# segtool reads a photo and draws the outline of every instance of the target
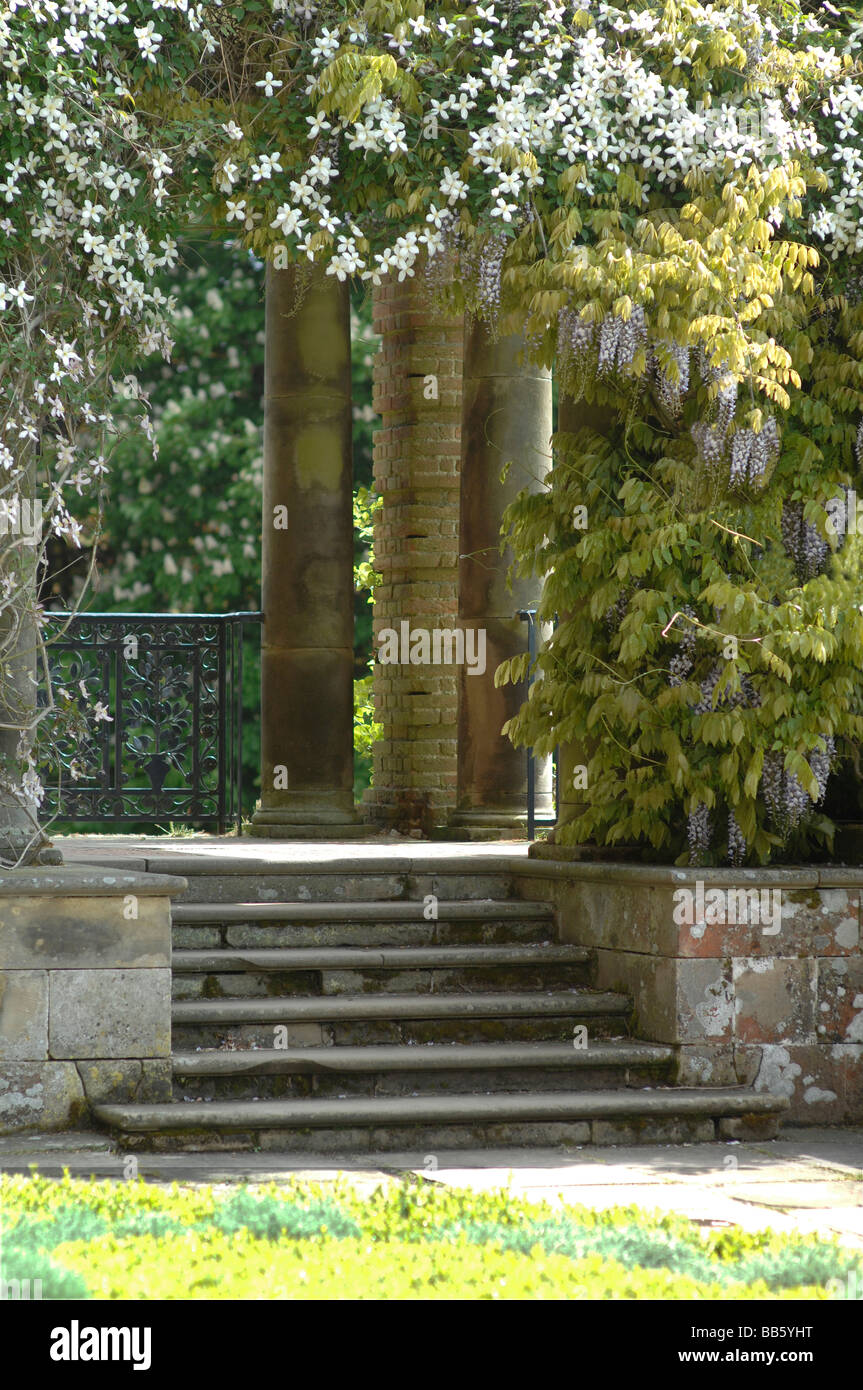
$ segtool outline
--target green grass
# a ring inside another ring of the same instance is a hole
[[[150,1299],[717,1299],[820,1299],[829,1297],[828,1280],[863,1279],[860,1255],[818,1238],[728,1229],[704,1232],[686,1219],[627,1207],[603,1211],[532,1203],[504,1191],[478,1192],[451,1189],[410,1178],[361,1194],[346,1182],[317,1184],[300,1181],[224,1191],[204,1185],[188,1188],[76,1180],[67,1176],[60,1180],[0,1176],[0,1274],[6,1280],[40,1280],[43,1298]]]

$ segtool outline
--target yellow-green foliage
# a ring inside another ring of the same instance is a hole
[[[588,1299],[775,1299],[764,1283],[727,1289],[656,1270],[627,1269],[598,1255],[575,1261],[535,1249],[525,1256],[466,1243],[444,1246],[392,1241],[377,1243],[351,1239],[319,1245],[298,1241],[274,1246],[240,1233],[230,1238],[214,1232],[148,1240],[140,1238],[106,1239],[57,1247],[56,1261],[86,1278],[92,1297],[104,1299],[315,1299],[338,1300],[481,1299],[561,1300]],[[783,1298],[826,1297],[813,1290],[783,1290]]]
[[[292,1181],[249,1188],[163,1187],[142,1183],[85,1182],[67,1177],[59,1182],[38,1178],[0,1178],[4,1277],[45,1279],[45,1297],[77,1296],[85,1289],[93,1298],[402,1299],[422,1298],[507,1299],[677,1299],[826,1298],[829,1278],[847,1276],[857,1261],[834,1242],[739,1231],[703,1232],[683,1218],[626,1207],[604,1211],[531,1202],[503,1190],[472,1193],[405,1178],[362,1193],[345,1178],[332,1185]]]

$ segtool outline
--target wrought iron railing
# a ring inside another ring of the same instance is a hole
[[[90,723],[87,737],[38,742],[40,775],[46,794],[40,818],[114,824],[158,822],[215,827],[220,835],[234,822],[239,830],[242,814],[243,733],[242,704],[244,627],[262,621],[261,613],[195,614],[84,613],[75,615],[47,613],[46,640],[53,689],[63,688],[88,712],[98,700],[109,718]],[[43,687],[39,696],[43,706],[49,694]]]
[[[51,738],[48,720],[37,744],[40,777],[46,792],[39,819],[122,825],[163,822],[185,825],[213,825],[221,835],[232,822],[239,830],[243,807],[243,642],[245,625],[261,623],[262,613],[195,614],[83,613],[50,612],[46,616],[46,639],[53,690],[64,689],[89,713],[98,700],[109,718],[89,723],[85,738]],[[527,833],[533,840],[537,826],[536,763],[532,747],[527,749]],[[523,609],[517,615],[528,624],[529,684],[533,683],[537,644],[536,609]],[[558,753],[554,750],[555,820],[558,813]],[[42,688],[38,697],[44,706],[48,691]]]

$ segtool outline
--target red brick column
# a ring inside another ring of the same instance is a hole
[[[384,629],[399,631],[404,620],[414,629],[454,629],[458,627],[458,551],[462,373],[464,340],[463,320],[432,308],[419,276],[401,283],[391,279],[375,291],[374,322],[383,342],[374,366],[374,405],[382,420],[374,440],[374,488],[384,499],[375,524],[375,564],[383,579],[375,594],[374,634],[376,646]],[[454,665],[375,665],[375,708],[385,734],[374,750],[373,787],[365,794],[366,817],[393,828],[430,830],[445,823],[457,800],[458,667]]]

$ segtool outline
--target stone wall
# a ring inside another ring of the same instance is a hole
[[[374,365],[374,407],[382,419],[374,441],[374,488],[384,501],[375,524],[375,562],[383,581],[375,591],[374,634],[376,644],[383,628],[398,630],[404,620],[413,628],[452,629],[458,625],[459,482],[463,343],[463,319],[444,316],[430,306],[420,278],[386,282],[375,292],[374,327],[384,338]],[[378,665],[375,675],[376,716],[383,725],[383,739],[374,747],[374,785],[365,798],[366,814],[377,823],[400,828],[428,830],[446,821],[456,802],[458,689],[457,667]]]
[[[54,1129],[86,1123],[89,1103],[104,1100],[158,1101],[171,1099],[171,938],[170,901],[187,887],[183,878],[71,867],[10,871],[0,874],[0,1133],[29,1128]]]
[[[863,870],[838,867],[759,870],[697,870],[589,862],[560,862],[566,850],[535,845],[531,858],[518,873],[519,891],[525,896],[557,903],[561,939],[597,950],[597,986],[629,992],[636,1006],[635,1036],[677,1047],[679,1084],[746,1084],[790,1099],[787,1122],[805,1124],[863,1123],[863,949],[861,945],[861,901]],[[756,891],[768,913],[744,921],[739,890]]]

